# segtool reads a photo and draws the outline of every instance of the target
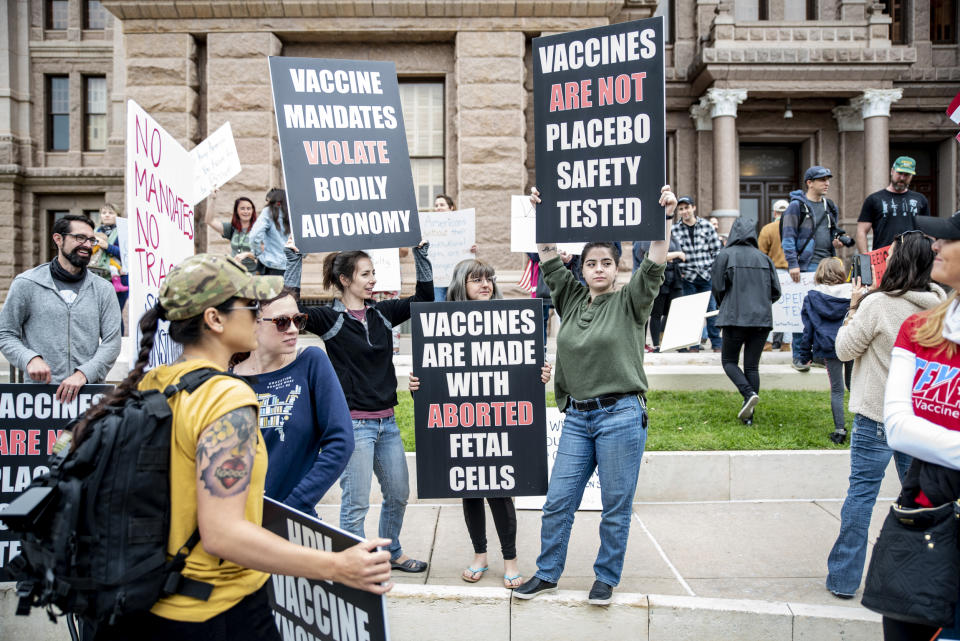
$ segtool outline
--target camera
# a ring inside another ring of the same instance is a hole
[[[851,247],[855,245],[855,240],[850,237],[843,229],[839,228],[834,228],[833,233],[833,239],[838,241],[846,247]]]

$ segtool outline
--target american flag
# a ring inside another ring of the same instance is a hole
[[[525,290],[532,296],[535,294],[539,275],[539,264],[529,259],[528,260],[518,282],[518,286]]]

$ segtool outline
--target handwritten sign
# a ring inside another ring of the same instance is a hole
[[[873,279],[874,287],[880,284],[886,269],[889,253],[892,246],[886,246],[874,250],[869,253]]]
[[[803,323],[801,313],[804,299],[809,291],[814,285],[814,272],[801,272],[801,279],[799,283],[794,283],[787,270],[777,270],[779,280],[781,288],[781,298],[773,304],[773,331],[797,333],[803,332]]]
[[[193,163],[185,149],[132,99],[127,101],[126,167],[125,186],[128,232],[127,240],[129,283],[129,304],[131,327],[136,328],[134,339],[129,342],[128,363],[136,363],[140,340],[139,321],[142,315],[156,304],[160,286],[167,273],[179,262],[194,254],[194,210],[187,200],[193,188]],[[168,337],[168,322],[161,322],[149,361],[149,367],[171,363],[180,356],[183,348]]]
[[[542,201],[537,210],[537,241],[542,243],[563,241],[662,240],[663,211],[658,202],[665,175],[665,104],[663,23],[662,16],[533,39],[533,68],[536,174]]]
[[[547,460],[548,474],[552,472],[552,468],[556,459],[564,422],[565,414],[555,407],[548,407],[546,411],[547,431]],[[602,506],[599,477],[596,468],[587,482],[578,510],[602,510]],[[525,496],[515,498],[515,505],[517,509],[530,510],[542,510],[546,496]]]
[[[537,252],[536,235],[536,210],[527,195],[512,195],[511,200],[511,252],[518,252],[533,253]]]
[[[419,220],[394,62],[270,57],[269,62],[284,177],[295,242],[303,253],[372,248],[412,247],[420,242]]]
[[[475,243],[476,232],[475,221],[475,209],[467,209],[445,212],[419,212],[422,237],[430,243],[429,256],[433,267],[434,283],[439,286],[445,286],[451,281],[455,266],[463,260],[471,259],[475,257],[469,250]]]
[[[194,205],[206,198],[216,189],[224,185],[241,171],[241,166],[230,124],[228,121],[189,152],[194,168],[194,184],[190,203]]]
[[[367,250],[366,253],[370,256],[374,267],[376,279],[375,292],[399,292],[401,288],[401,272],[399,252],[398,248],[386,249]]]

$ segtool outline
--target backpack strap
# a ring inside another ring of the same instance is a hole
[[[172,384],[163,390],[164,395],[168,400],[181,391],[192,393],[209,380],[217,376],[225,376],[237,379],[246,383],[256,382],[255,378],[251,380],[251,377],[243,377],[233,373],[212,368],[201,368],[184,374],[176,384]]]
[[[163,589],[163,594],[167,596],[178,594],[204,601],[208,600],[214,587],[212,584],[199,581],[187,577],[182,574],[188,556],[201,538],[199,528],[197,528],[186,542],[178,549],[177,553],[168,563],[169,571]]]

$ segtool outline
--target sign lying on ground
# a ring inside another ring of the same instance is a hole
[[[412,304],[413,373],[420,378],[420,388],[414,395],[418,496],[422,498],[456,498],[543,495],[547,487],[544,384],[540,380],[544,357],[541,299],[427,303]]]
[[[47,465],[53,446],[65,426],[92,406],[113,389],[113,385],[84,385],[71,403],[62,404],[54,398],[58,385],[16,384],[0,384],[0,511],[6,508],[7,504],[27,488],[34,478],[48,471]],[[11,580],[4,569],[12,558],[19,554],[19,539],[0,521],[0,581]]]
[[[429,257],[432,263],[435,286],[445,287],[450,283],[455,266],[463,260],[476,258],[469,250],[475,243],[476,233],[475,210],[471,208],[462,210],[443,212],[419,212],[422,237],[429,242]]]
[[[542,200],[537,213],[537,242],[565,241],[663,240],[663,208],[658,205],[660,190],[665,181],[665,129],[663,20],[659,17],[533,39],[534,99],[537,184]]]
[[[331,582],[273,574],[268,582],[269,599],[281,637],[286,640],[303,639],[321,641],[389,641],[385,597]],[[268,497],[264,497],[262,526],[272,532],[296,544],[324,551],[339,552],[353,546],[362,539],[284,505]]]
[[[805,297],[814,284],[814,272],[801,272],[801,278],[799,283],[795,283],[790,276],[788,271],[778,269],[777,272],[781,288],[781,298],[772,305],[773,317],[773,332],[803,333],[802,308]]]
[[[280,57],[271,57],[269,61],[285,186],[297,248],[306,253],[340,250],[416,246],[420,240],[419,220],[394,63],[380,62]]]
[[[132,339],[129,344],[128,363],[135,364],[140,342],[139,321],[143,314],[156,304],[160,284],[172,267],[194,253],[195,220],[193,207],[188,203],[194,188],[193,162],[185,149],[133,100],[127,100],[126,170],[125,179],[126,208],[128,217],[127,264],[129,276],[129,315]],[[149,366],[173,363],[180,355],[183,349],[168,336],[168,322],[163,321],[158,328]]]
[[[230,123],[228,122],[219,127],[216,131],[190,151],[189,155],[194,165],[194,184],[192,193],[191,204],[195,205],[206,198],[216,189],[220,188],[241,171],[241,166]]]
[[[548,407],[546,413],[547,437],[547,464],[548,474],[552,473],[552,468],[557,455],[564,422],[565,414],[555,407]],[[602,505],[599,476],[595,468],[586,484],[585,489],[578,510],[602,510]],[[525,496],[516,498],[515,503],[517,509],[532,510],[542,510],[546,496]]]

